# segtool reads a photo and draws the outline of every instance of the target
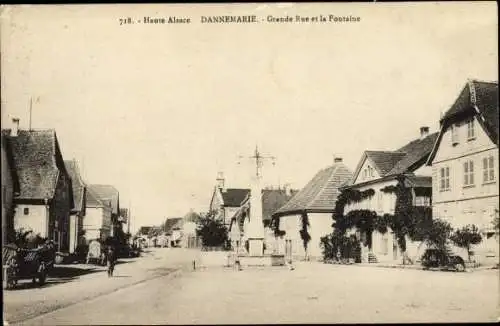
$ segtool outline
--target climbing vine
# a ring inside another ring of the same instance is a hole
[[[354,226],[350,220],[344,216],[344,212],[345,206],[350,204],[357,203],[370,198],[374,196],[375,192],[372,188],[362,191],[350,189],[346,189],[341,192],[337,198],[333,215],[334,224],[333,226],[337,229],[339,229],[344,231]]]
[[[286,233],[286,231],[282,230],[280,230],[280,219],[279,217],[275,217],[274,219],[273,217],[270,223],[270,228],[273,230],[275,238],[276,237],[280,237],[285,235]]]
[[[302,227],[300,231],[300,234],[306,254],[307,256],[307,252],[308,244],[311,239],[311,237],[308,231],[309,224],[309,220],[307,212],[303,212],[301,216],[301,221]]]
[[[412,241],[423,241],[426,237],[432,227],[432,209],[429,207],[423,207],[413,206],[413,198],[412,189],[406,186],[404,176],[397,178],[397,184],[384,187],[380,191],[387,193],[394,193],[396,197],[396,201],[394,214],[385,214],[379,217],[374,211],[361,209],[362,210],[353,210],[344,215],[344,210],[346,205],[363,201],[372,197],[375,193],[373,189],[362,191],[347,189],[341,192],[337,200],[333,217],[335,230],[343,235],[350,228],[354,227],[366,234],[365,245],[371,247],[371,234],[375,230],[383,234],[387,233],[390,228],[394,233],[400,249],[403,253],[404,260],[406,257],[406,239],[407,235]]]

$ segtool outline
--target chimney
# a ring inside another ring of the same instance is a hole
[[[223,172],[218,172],[216,182],[217,180],[217,187],[223,191],[225,191],[225,181],[224,177]]]
[[[420,139],[423,139],[429,135],[429,128],[430,127],[424,126],[420,128]]]
[[[13,126],[11,136],[16,137],[18,136],[19,127],[19,123],[20,119],[18,118],[12,118]]]
[[[291,185],[288,183],[287,182],[284,186],[285,194],[288,197],[292,196],[291,195]]]
[[[342,157],[335,157],[334,159],[334,163],[342,163],[343,160]]]

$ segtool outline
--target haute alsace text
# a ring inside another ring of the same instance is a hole
[[[230,23],[257,23],[261,22],[274,23],[326,23],[330,22],[335,23],[340,23],[361,22],[361,17],[349,15],[347,16],[338,16],[330,14],[328,15],[306,16],[294,15],[296,16],[281,16],[281,17],[269,15],[265,18],[259,19],[256,15],[240,16],[200,16],[200,22],[205,24]],[[119,18],[119,25],[136,24],[147,24],[151,25],[160,24],[188,24],[192,22],[190,17],[178,17],[174,16],[166,17],[151,17],[147,16],[137,20],[130,17]]]

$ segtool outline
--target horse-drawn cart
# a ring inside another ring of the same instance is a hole
[[[4,275],[3,284],[3,288],[10,289],[16,286],[19,280],[24,279],[32,279],[33,283],[38,283],[39,285],[43,285],[50,270],[53,267],[55,258],[55,249],[53,245],[49,244],[35,249],[30,249],[20,248],[14,245],[5,245],[2,250],[3,257],[3,271]]]

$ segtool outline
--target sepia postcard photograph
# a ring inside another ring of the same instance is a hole
[[[498,2],[489,1],[371,3],[255,3],[0,5],[2,263],[3,325],[317,324],[498,322],[500,318],[498,18]]]

